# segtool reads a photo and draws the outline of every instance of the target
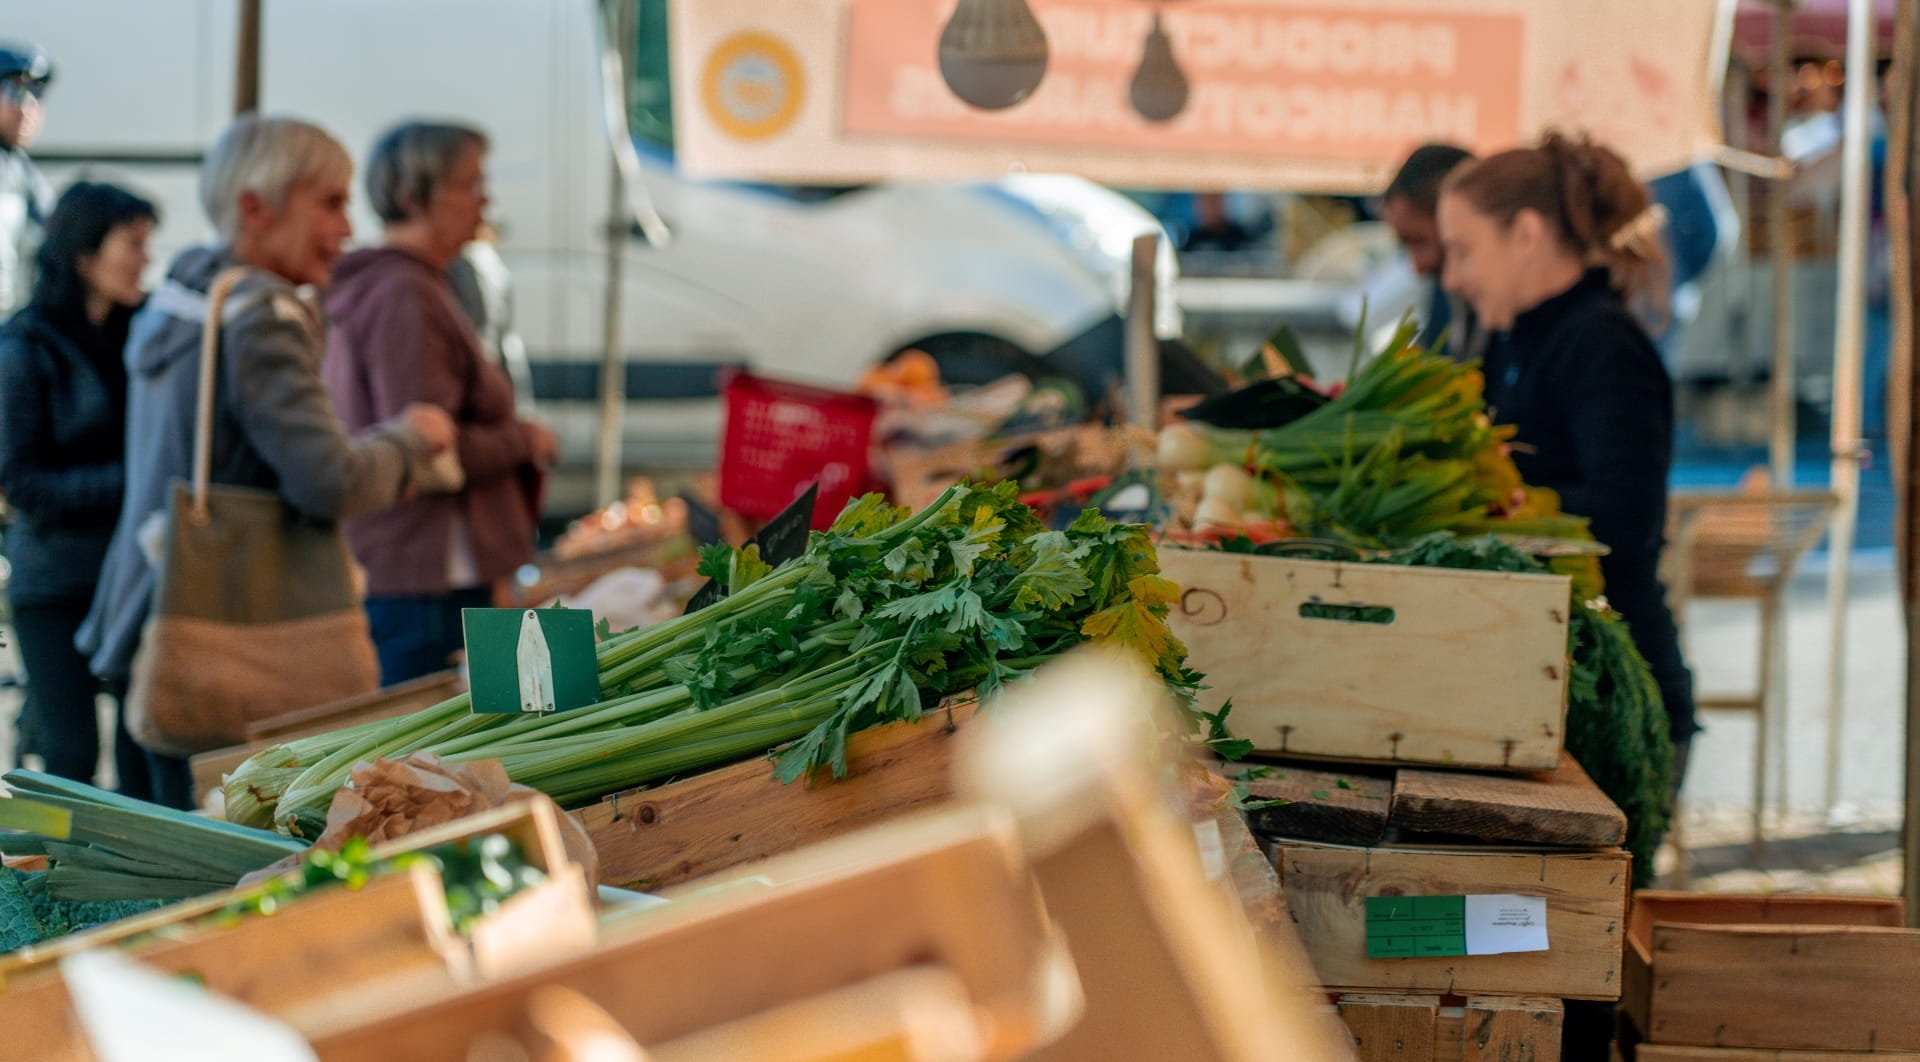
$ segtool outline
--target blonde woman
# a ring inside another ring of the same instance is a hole
[[[275,489],[293,510],[313,520],[332,522],[392,504],[432,477],[429,458],[455,441],[452,420],[438,407],[414,406],[358,435],[350,435],[339,419],[320,379],[323,342],[318,315],[298,289],[326,284],[351,228],[346,212],[352,171],[350,156],[337,140],[314,125],[293,119],[247,115],[235,120],[214,144],[199,175],[202,204],[219,235],[219,243],[182,252],[172,263],[165,281],[133,321],[126,357],[129,381],[126,493],[99,589],[77,641],[98,676],[126,682],[150,608],[156,575],[139,542],[141,525],[166,509],[170,482],[190,478],[200,349],[210,283],[229,266],[247,267],[224,308],[213,423],[213,483]],[[184,759],[154,756],[155,799],[177,806],[191,806],[193,789]]]

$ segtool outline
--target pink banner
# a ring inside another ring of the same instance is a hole
[[[1399,8],[1277,6],[1252,0],[1187,0],[1161,9],[1177,57],[1193,88],[1185,112],[1168,124],[1149,123],[1132,111],[1127,93],[1152,16],[1150,6],[1085,0],[1029,0],[1047,32],[1052,57],[1044,81],[1030,99],[1002,113],[970,110],[941,82],[934,47],[950,5],[894,0],[851,0],[840,119],[843,136],[1043,144],[1057,147],[1183,152],[1212,157],[1395,162],[1415,144],[1441,139],[1484,150],[1518,141],[1527,20],[1522,13],[1423,12]]]

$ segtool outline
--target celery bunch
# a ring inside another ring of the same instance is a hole
[[[419,712],[265,749],[230,775],[225,786],[230,819],[311,836],[356,762],[425,749],[455,762],[497,757],[512,778],[568,803],[761,754],[790,742],[777,759],[778,776],[789,781],[822,769],[844,775],[849,734],[883,722],[914,719],[940,698],[974,688],[984,695],[1088,639],[1116,642],[1139,650],[1175,688],[1191,690],[1198,678],[1183,670],[1185,651],[1164,624],[1177,591],[1161,578],[1146,527],[1112,524],[1091,512],[1065,531],[1047,530],[1017,497],[1017,485],[955,486],[917,515],[889,507],[876,495],[857,500],[793,562],[770,569],[753,550],[712,549],[703,557],[702,570],[726,586],[726,596],[699,612],[647,629],[610,636],[598,648],[602,702],[549,717],[474,715],[464,695]]]

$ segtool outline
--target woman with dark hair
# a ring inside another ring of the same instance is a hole
[[[1484,358],[1486,397],[1497,422],[1516,425],[1514,462],[1528,483],[1557,490],[1565,511],[1590,518],[1592,533],[1612,551],[1600,560],[1608,600],[1628,624],[1661,689],[1675,750],[1672,789],[1678,791],[1695,722],[1692,683],[1657,568],[1663,542],[1673,441],[1672,385],[1643,322],[1664,318],[1668,271],[1661,245],[1662,213],[1619,156],[1604,147],[1550,133],[1538,148],[1512,150],[1460,166],[1444,182],[1438,208],[1446,290],[1464,298],[1494,337]]]
[[[49,217],[37,256],[38,278],[28,304],[0,328],[0,488],[15,516],[4,541],[12,569],[8,588],[15,630],[30,689],[20,728],[25,745],[42,756],[49,773],[91,783],[100,749],[95,698],[102,688],[73,642],[95,590],[123,497],[127,376],[123,358],[132,312],[143,302],[142,276],[148,264],[147,242],[158,218],[153,204],[113,185],[81,182],[66,190]],[[127,736],[122,722],[113,750],[121,791],[141,798],[150,795],[144,753]]]

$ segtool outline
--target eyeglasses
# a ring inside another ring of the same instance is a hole
[[[29,99],[39,100],[43,97],[48,85],[48,81],[17,76],[0,79],[0,99],[17,106],[22,105]]]

